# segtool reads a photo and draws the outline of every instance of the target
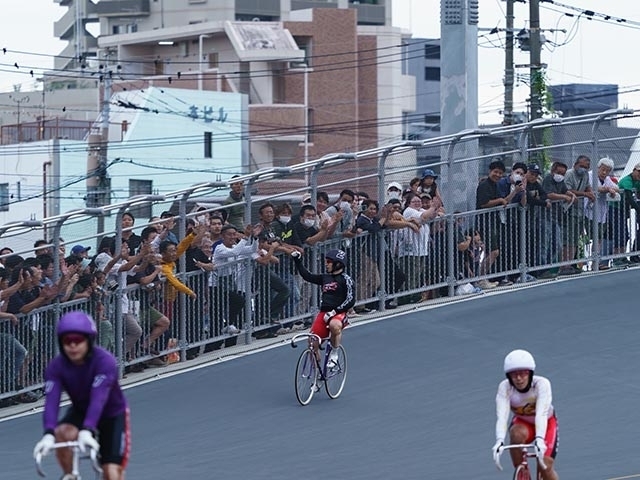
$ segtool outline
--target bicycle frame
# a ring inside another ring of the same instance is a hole
[[[291,340],[291,344],[292,348],[297,348],[296,342],[303,338],[307,339],[308,343],[307,347],[314,355],[316,361],[316,365],[321,375],[320,380],[324,381],[326,378],[326,368],[329,356],[332,349],[331,345],[328,341],[325,347],[322,346],[322,342],[329,339],[327,338],[323,339],[316,334],[308,332],[306,333],[301,333],[294,336]],[[323,357],[315,354],[317,353],[313,346],[316,341],[319,350],[324,350],[325,352]]]
[[[520,449],[522,453],[521,463],[516,467],[516,471],[514,475],[514,480],[518,480],[518,473],[520,469],[525,469],[526,472],[530,471],[528,460],[531,458],[536,458],[540,469],[545,470],[546,466],[543,460],[537,458],[535,444],[531,443],[532,444],[517,444],[505,445],[502,449],[502,451],[513,449]],[[497,456],[496,465],[500,471],[503,469],[500,462],[500,455]],[[541,473],[537,469],[535,478],[541,479]]]
[[[303,406],[309,404],[315,392],[318,392],[323,383],[328,396],[332,399],[338,398],[343,390],[347,373],[347,359],[344,347],[340,346],[336,348],[339,359],[335,365],[329,366],[329,358],[333,349],[330,343],[326,343],[324,356],[320,356],[318,349],[323,349],[322,344],[324,340],[317,335],[309,332],[296,335],[291,339],[292,348],[296,348],[296,342],[303,338],[307,341],[307,346],[298,359],[295,378],[295,390],[298,401]]]
[[[74,475],[77,480],[81,480],[79,468],[80,460],[83,458],[89,458],[91,461],[92,467],[96,474],[96,478],[102,478],[102,469],[100,465],[97,451],[90,449],[89,453],[86,456],[81,453],[79,442],[77,441],[68,441],[66,442],[58,442],[53,445],[51,452],[63,448],[70,448],[73,454],[72,459],[72,470],[71,475]],[[44,456],[38,453],[35,458],[36,468],[38,475],[42,477],[46,477],[46,473],[45,473],[41,463]]]

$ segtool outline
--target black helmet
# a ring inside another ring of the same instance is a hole
[[[344,251],[337,249],[333,249],[328,251],[325,255],[325,260],[331,260],[335,264],[340,264],[343,268],[345,265],[347,260],[346,258],[346,254]]]

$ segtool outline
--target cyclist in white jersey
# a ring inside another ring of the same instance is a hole
[[[554,461],[557,452],[558,434],[557,420],[552,403],[552,393],[550,381],[545,377],[534,375],[535,361],[532,355],[526,350],[513,350],[504,359],[504,371],[507,378],[500,383],[496,397],[496,442],[492,449],[494,462],[502,452],[508,428],[511,444],[535,443],[537,456],[543,459],[547,469],[540,470],[543,480],[558,480],[558,476],[554,469]],[[512,448],[510,452],[514,467],[521,463],[521,451]],[[509,425],[509,410],[514,414]]]

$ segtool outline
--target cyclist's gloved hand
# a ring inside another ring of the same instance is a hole
[[[503,440],[497,440],[495,444],[492,448],[492,452],[494,463],[496,463],[496,465],[499,465],[499,459],[504,449],[504,444]]]
[[[78,442],[80,450],[84,453],[87,451],[87,448],[97,451],[101,450],[99,444],[93,436],[93,434],[90,430],[86,430],[81,430],[78,434]]]
[[[535,440],[536,451],[536,455],[538,459],[542,459],[544,456],[547,448],[546,445],[544,438],[540,437],[536,437]]]
[[[290,255],[295,259],[299,259],[303,256],[302,255],[299,251],[295,250],[290,253]]]
[[[335,310],[333,310],[326,312],[324,315],[324,322],[328,324],[332,317],[334,317],[337,313]]]
[[[55,438],[53,434],[47,433],[42,438],[39,442],[35,445],[33,453],[34,458],[39,455],[44,456],[48,454],[51,450],[55,442]]]

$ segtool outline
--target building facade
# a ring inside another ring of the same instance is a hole
[[[61,5],[70,7],[66,15],[56,23],[56,35],[70,43],[55,67],[74,70],[83,81],[89,76],[88,65],[99,66],[101,75],[107,72],[114,92],[151,86],[242,93],[249,98],[246,133],[250,140],[248,169],[286,166],[338,151],[354,151],[401,139],[403,114],[414,109],[414,80],[402,71],[401,46],[406,33],[391,26],[391,0],[337,1],[305,0],[103,0],[96,4],[86,0],[61,0]],[[79,38],[89,35],[83,26],[95,21],[99,23],[100,35],[94,48],[87,48]],[[74,82],[52,76],[45,83]],[[78,69],[76,58],[84,60],[84,68]],[[67,49],[77,48],[75,59]],[[356,162],[355,169],[369,168]]]

